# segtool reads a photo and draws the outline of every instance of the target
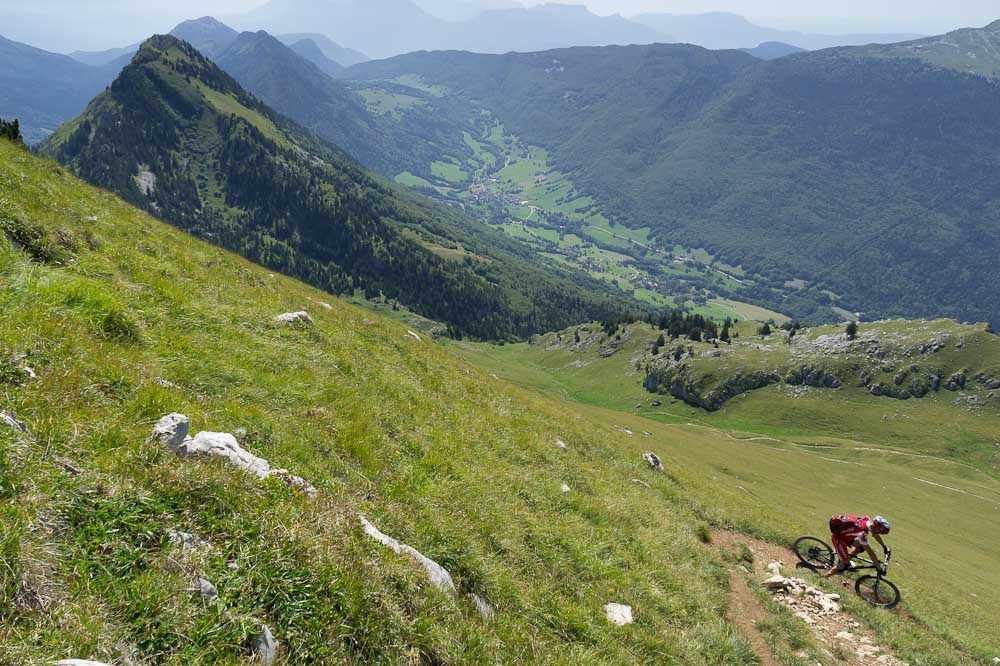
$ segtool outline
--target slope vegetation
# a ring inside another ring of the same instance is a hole
[[[0,395],[5,419],[0,426],[0,493],[4,530],[0,536],[0,664],[36,664],[67,657],[193,665],[245,664],[262,624],[272,630],[283,663],[604,663],[668,659],[687,664],[755,664],[755,657],[734,627],[720,620],[727,598],[722,563],[697,541],[698,520],[668,476],[647,470],[638,454],[618,451],[619,433],[472,369],[404,328],[338,302],[321,305],[324,293],[267,271],[145,215],[110,194],[82,184],[59,167],[0,140]],[[191,417],[195,430],[238,431],[248,450],[309,479],[320,491],[313,500],[276,481],[262,482],[223,462],[177,456],[147,438],[152,422],[175,410]],[[460,595],[451,597],[428,584],[420,567],[363,536],[358,510],[382,530],[415,546],[449,570]],[[603,617],[608,601],[631,604],[638,620],[629,628],[613,627]],[[274,322],[275,314],[306,307],[316,322],[312,328],[288,327]],[[171,529],[194,535],[210,544],[191,550],[171,541]],[[190,590],[198,576],[214,584],[218,602]],[[493,620],[483,619],[468,595],[475,593],[494,610]],[[24,422],[30,436],[8,426],[7,415]],[[646,477],[653,491],[627,481]]]
[[[63,162],[88,181],[108,189],[184,229],[235,250],[256,261],[339,294],[362,288],[368,296],[398,300],[421,314],[448,324],[456,332],[481,337],[505,338],[582,320],[586,313],[615,310],[623,306],[596,283],[581,276],[527,261],[523,250],[482,225],[383,182],[344,155],[268,109],[191,46],[170,36],[151,38],[110,89],[95,99],[84,114],[66,125],[43,146],[43,151]]]

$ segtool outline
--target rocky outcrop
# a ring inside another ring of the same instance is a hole
[[[663,471],[663,467],[661,459],[654,453],[650,452],[643,453],[643,458],[650,467],[655,470],[659,471]]]
[[[7,428],[15,431],[17,438],[14,443],[20,447],[33,441],[35,441],[25,423],[17,419],[13,413],[8,411],[0,411],[0,428]]]
[[[398,541],[380,531],[362,515],[358,514],[359,521],[365,534],[388,547],[396,553],[408,555],[424,568],[432,584],[440,590],[452,596],[457,594],[453,579],[447,570],[433,560],[425,556],[413,547]]]
[[[282,324],[304,326],[311,326],[315,323],[308,313],[304,311],[284,313],[275,317],[275,321]]]
[[[273,666],[277,656],[278,644],[267,625],[263,625],[259,634],[254,637],[252,645],[253,652],[256,658],[264,666]]]
[[[968,381],[965,371],[960,371],[951,375],[944,385],[945,389],[953,392],[965,389]]]
[[[792,385],[803,385],[818,388],[836,389],[842,387],[842,381],[836,376],[824,368],[805,365],[786,373],[784,380],[785,382]]]
[[[178,455],[220,457],[262,479],[277,478],[284,482],[288,487],[312,497],[317,496],[317,490],[305,479],[291,474],[287,469],[272,470],[267,460],[254,455],[242,447],[235,436],[229,433],[203,431],[192,437],[188,436],[191,421],[183,414],[174,413],[163,417],[154,426],[147,441],[165,446]]]

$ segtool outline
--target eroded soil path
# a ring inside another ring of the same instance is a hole
[[[788,607],[808,625],[824,654],[823,664],[843,666],[909,666],[886,649],[878,645],[873,636],[864,630],[860,622],[844,611],[838,609],[834,612],[816,612],[807,604],[797,604],[791,595],[777,595],[775,601]],[[738,627],[751,642],[761,661],[762,666],[780,666],[781,662],[773,654],[757,625],[769,617],[769,613],[740,573],[735,570],[731,573],[731,595],[727,618]],[[753,555],[752,577],[763,582],[780,570],[780,575],[791,578],[800,576],[795,567],[796,557],[789,549],[732,532],[719,530],[713,532],[712,546],[737,554],[744,544]],[[854,594],[850,581],[844,579],[843,594]]]

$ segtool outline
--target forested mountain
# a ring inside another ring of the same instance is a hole
[[[325,56],[342,67],[349,67],[369,60],[368,56],[358,51],[344,47],[330,39],[326,36],[318,33],[292,33],[277,35],[278,39],[287,45],[291,46],[302,41],[307,40],[314,42]]]
[[[67,56],[52,53],[0,37],[0,117],[18,118],[26,141],[34,143],[44,138],[61,124],[80,112],[87,102],[115,77],[104,69],[85,65]]]
[[[895,44],[871,45],[857,51],[871,57],[914,58],[942,67],[994,78],[1000,78],[1000,19],[981,29],[969,28],[954,31],[944,35]]]
[[[753,48],[745,48],[741,50],[760,59],[767,60],[775,59],[802,52],[806,49],[780,42],[764,42]]]
[[[996,124],[1000,86],[987,78],[960,73],[914,58],[871,57],[868,47],[811,52],[764,62],[738,51],[711,51],[684,45],[568,49],[534,54],[480,55],[457,53],[414,54],[353,67],[347,75],[368,83],[409,77],[449,93],[423,102],[444,110],[475,101],[523,140],[546,149],[552,164],[601,205],[606,215],[633,228],[648,227],[667,246],[699,247],[767,278],[770,287],[747,289],[743,295],[781,310],[778,293],[793,294],[797,302],[782,311],[808,317],[811,307],[832,304],[870,316],[943,316],[1000,322],[1000,305],[991,286],[1000,281],[1000,228],[995,222],[1000,214],[1000,125]]]
[[[243,253],[247,257],[337,293],[363,288],[368,295],[399,300],[423,315],[446,322],[452,330],[478,337],[508,338],[617,312],[626,306],[598,283],[581,276],[528,263],[528,254],[515,243],[443,207],[401,191],[373,176],[338,150],[317,141],[246,93],[238,83],[188,44],[168,35],[151,38],[110,88],[91,103],[84,114],[60,129],[41,149],[61,161],[86,180],[110,190],[186,230]]]
[[[331,77],[338,76],[344,68],[342,65],[327,57],[314,40],[310,39],[303,39],[288,45],[290,49],[313,64],[325,74]]]

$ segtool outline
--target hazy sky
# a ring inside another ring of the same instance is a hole
[[[980,26],[1000,18],[1000,2],[995,0],[846,0],[582,0],[594,11],[601,14],[619,13],[629,15],[645,12],[699,13],[709,11],[727,11],[742,14],[756,22],[779,28],[816,32],[913,32],[935,34],[959,27]],[[209,14],[220,16],[239,12],[263,4],[263,0],[169,0],[165,2],[137,2],[133,0],[0,0],[0,35],[51,50],[64,52],[76,49],[97,50],[138,41],[154,32],[166,32],[181,20]],[[563,0],[563,2],[579,4],[581,0]],[[527,0],[526,4],[540,4]]]

